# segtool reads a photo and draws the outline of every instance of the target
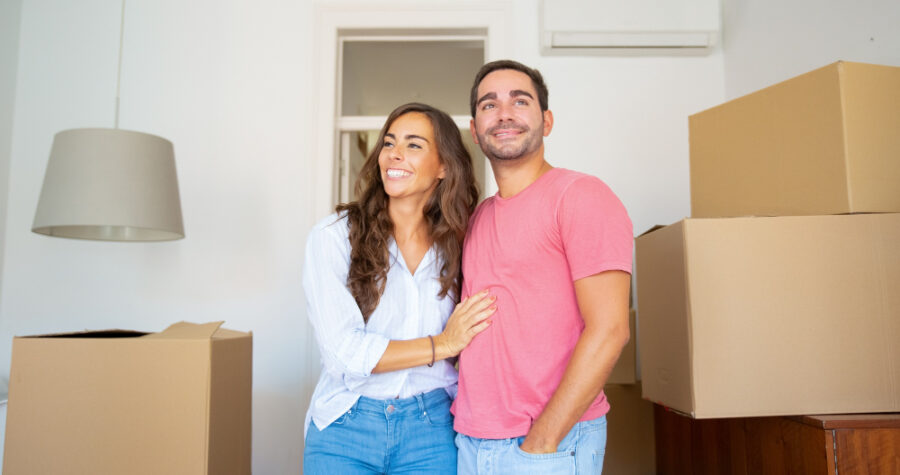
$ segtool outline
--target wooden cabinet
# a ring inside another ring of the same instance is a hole
[[[691,419],[656,405],[654,409],[656,457],[658,474],[757,474],[900,475],[900,414],[835,415],[714,419]]]

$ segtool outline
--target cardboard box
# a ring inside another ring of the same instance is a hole
[[[900,212],[900,68],[849,62],[837,62],[689,117],[690,141],[691,206],[693,217],[813,215],[865,212]]]
[[[603,388],[612,408],[607,416],[607,443],[604,460],[603,473],[619,475],[653,475],[657,473],[655,463],[655,444],[653,404],[641,398],[641,386],[639,382],[635,384],[625,385],[608,384]]]
[[[636,350],[637,344],[636,321],[636,313],[634,309],[630,309],[629,316],[629,324],[631,337],[629,341],[623,349],[617,362],[607,380],[607,384],[635,384],[639,379],[637,372],[637,357]]]
[[[14,338],[3,472],[9,474],[250,474],[251,449],[251,406],[252,334],[218,328],[221,322],[198,325],[181,322],[155,334],[116,330]]]
[[[643,397],[697,418],[900,411],[900,213],[853,215],[749,218],[687,219],[636,238],[636,272]]]

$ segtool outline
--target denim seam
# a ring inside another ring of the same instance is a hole
[[[531,460],[553,460],[569,458],[574,456],[569,452],[556,452],[548,454],[531,454],[523,451],[518,447],[515,449],[516,453],[526,459]]]

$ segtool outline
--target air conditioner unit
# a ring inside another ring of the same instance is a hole
[[[707,54],[718,40],[720,28],[720,0],[542,0],[540,8],[542,52],[546,54],[577,54],[581,53],[598,54]]]

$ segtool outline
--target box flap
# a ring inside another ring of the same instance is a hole
[[[182,321],[171,325],[166,329],[161,332],[147,335],[142,338],[174,339],[211,339],[223,323],[222,321],[199,324],[191,323]]]
[[[646,235],[663,228],[667,226],[665,225],[660,225],[658,224],[653,226],[644,232],[638,235],[638,237],[640,237]]]
[[[225,339],[247,337],[252,335],[252,332],[246,332],[235,330],[228,329],[224,328],[220,328],[213,334],[213,339]]]

